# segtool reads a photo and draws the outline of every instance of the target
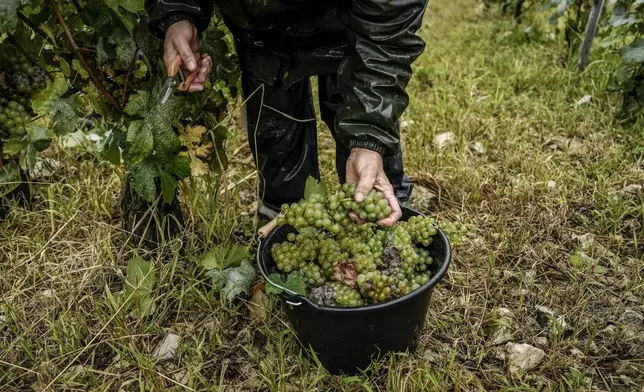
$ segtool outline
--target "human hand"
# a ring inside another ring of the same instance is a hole
[[[173,60],[179,55],[182,61],[182,68],[191,72],[197,70],[197,74],[187,90],[189,92],[203,91],[208,74],[212,67],[212,61],[210,56],[199,53],[198,34],[196,27],[189,22],[184,20],[173,24],[167,29],[164,45],[164,53],[163,58],[166,69],[169,72]]]
[[[389,216],[379,221],[378,224],[382,226],[389,227],[393,226],[402,216],[400,204],[395,196],[393,188],[386,175],[383,168],[383,160],[381,155],[377,152],[361,148],[353,148],[347,161],[346,170],[346,182],[350,184],[354,183],[357,184],[355,194],[355,201],[359,203],[363,201],[366,195],[373,189],[377,190],[383,193],[384,198],[389,202],[392,212]],[[360,222],[360,220],[353,212],[351,216],[353,220]]]

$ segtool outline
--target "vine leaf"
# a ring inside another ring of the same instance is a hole
[[[190,175],[191,171],[190,162],[189,158],[182,156],[174,156],[168,163],[165,168],[167,170],[175,176],[179,180],[184,178]]]
[[[3,197],[11,192],[19,186],[21,182],[20,170],[17,164],[13,160],[5,163],[3,167],[0,170],[0,197]]]
[[[218,245],[205,252],[200,261],[200,265],[207,270],[219,269],[221,270],[235,266],[240,266],[242,261],[250,259],[249,250],[247,246],[233,245]]]
[[[18,19],[17,18],[17,10],[20,5],[20,0],[2,0],[0,3],[0,35],[12,32],[16,27]]]
[[[126,300],[130,298],[126,304],[128,308],[133,308],[130,314],[132,317],[141,318],[148,316],[154,313],[156,309],[156,305],[154,299],[153,292],[156,281],[156,276],[151,262],[146,261],[139,257],[135,257],[129,261],[126,270],[125,290],[123,295]]]
[[[30,141],[34,146],[36,151],[43,151],[48,147],[55,135],[54,131],[51,128],[35,122],[31,122],[26,125],[26,129],[29,136]]]
[[[134,190],[145,200],[150,203],[154,202],[157,196],[155,180],[159,175],[157,168],[147,161],[144,161],[134,167],[132,171],[132,185]]]
[[[292,273],[288,275],[286,282],[283,281],[281,275],[278,273],[274,273],[268,276],[268,280],[265,289],[268,294],[280,294],[284,291],[274,284],[278,284],[285,288],[294,292],[301,295],[306,295],[306,283],[304,279],[300,274]]]
[[[72,69],[73,69],[80,75],[82,79],[86,79],[90,78],[88,73],[83,67],[78,59],[73,59],[72,62]]]
[[[254,268],[249,261],[245,260],[240,263],[239,267],[227,268],[223,270],[213,269],[206,273],[210,277],[214,287],[218,290],[230,301],[242,294],[248,292],[252,283],[256,277],[256,273]]]
[[[144,117],[145,114],[149,107],[150,93],[144,90],[143,90],[129,96],[128,101],[125,107],[124,112],[132,116],[139,116]]]
[[[161,188],[161,192],[164,202],[168,204],[172,203],[174,199],[177,187],[177,181],[173,175],[164,171],[160,171]]]
[[[80,118],[76,113],[78,106],[75,95],[65,98],[61,98],[53,101],[51,105],[51,115],[53,123],[53,128],[56,134],[62,135],[70,133],[74,131]]]
[[[636,41],[632,44],[624,47],[621,54],[623,59],[625,63],[629,64],[633,63],[637,63],[641,64],[644,63],[644,38]]]
[[[345,262],[336,264],[333,268],[333,278],[337,281],[341,282],[350,287],[355,287],[356,283],[357,275],[356,265],[352,262],[349,261]]]
[[[306,181],[305,185],[304,198],[308,200],[311,195],[322,195],[322,196],[326,195],[326,187],[324,183],[313,177],[309,176]]]
[[[130,145],[129,152],[132,157],[132,163],[138,163],[146,157],[152,152],[154,145],[154,138],[152,132],[149,128],[144,126],[142,121],[137,120],[130,123],[127,134],[126,140]]]
[[[32,96],[31,101],[32,108],[36,114],[43,116],[49,115],[54,101],[58,100],[62,95],[66,93],[69,88],[69,83],[65,77],[60,74],[56,74],[53,81],[48,81],[45,89]]]
[[[7,140],[3,140],[2,153],[9,156],[15,156],[19,154],[23,148],[25,148],[28,143],[28,141],[24,139],[20,138],[12,138]]]

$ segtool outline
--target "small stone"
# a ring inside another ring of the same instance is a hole
[[[469,147],[471,151],[479,155],[483,155],[486,153],[486,149],[485,148],[481,142],[472,142],[474,143],[470,143]]]
[[[579,235],[573,234],[572,236],[573,240],[575,240],[583,247],[592,245],[595,241],[594,235],[590,233],[585,233],[587,234]]]
[[[535,307],[537,314],[537,322],[543,327],[547,327],[555,330],[557,334],[561,335],[562,337],[566,337],[570,335],[573,329],[565,320],[563,316],[556,315],[554,311],[550,309],[545,306],[540,305]]]
[[[433,139],[433,143],[435,146],[439,151],[443,151],[447,146],[452,145],[455,141],[456,137],[454,133],[450,132],[444,132],[442,133],[436,134]]]
[[[514,315],[509,309],[501,307],[492,312],[492,316],[489,324],[490,332],[487,346],[497,346],[509,342],[513,337],[516,326]]]
[[[401,129],[405,129],[409,127],[410,126],[414,125],[416,123],[412,120],[402,120],[400,123],[400,127]]]
[[[42,295],[47,298],[52,298],[53,296],[53,291],[51,289],[47,289],[42,292]]]
[[[557,183],[553,180],[549,180],[547,183],[547,187],[549,190],[553,190],[556,189],[557,185]]]
[[[160,361],[172,359],[175,357],[178,347],[180,339],[178,335],[172,333],[168,333],[160,344],[157,346],[152,355],[155,360]]]
[[[535,338],[535,343],[541,346],[548,346],[548,341],[547,337],[543,336],[540,336]]]
[[[510,342],[506,344],[506,357],[508,361],[508,369],[510,373],[521,373],[529,371],[542,363],[546,355],[544,351],[528,344],[519,344]]]

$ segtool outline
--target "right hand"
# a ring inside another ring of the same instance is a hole
[[[199,53],[198,36],[198,31],[190,22],[185,20],[172,24],[167,30],[164,45],[164,52],[163,59],[167,72],[171,62],[179,54],[183,62],[182,68],[190,72],[197,70],[197,75],[187,90],[189,92],[195,92],[204,90],[204,84],[212,67],[211,56]]]

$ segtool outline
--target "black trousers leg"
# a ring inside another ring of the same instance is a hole
[[[248,97],[255,92],[246,105],[248,138],[260,175],[260,195],[264,204],[274,210],[278,210],[282,204],[297,202],[303,197],[306,179],[310,176],[320,178],[317,151],[317,140],[315,116],[310,83],[308,79],[298,82],[287,88],[274,87],[264,84],[263,103],[262,108],[262,90],[254,92],[262,83],[247,73],[242,71],[242,85],[244,96]],[[302,120],[313,119],[313,121],[295,121],[274,110],[268,108],[267,105],[295,119]]]
[[[346,163],[350,154],[350,150],[338,143],[335,130],[335,118],[338,111],[343,102],[342,96],[339,92],[336,75],[321,75],[318,77],[319,87],[319,94],[321,117],[323,121],[327,124],[336,142],[336,168],[340,182],[344,183],[346,179]],[[398,154],[384,158],[383,162],[384,170],[395,191],[396,196],[401,202],[405,202],[409,200],[413,187],[409,178],[404,175],[403,158],[400,152]]]

